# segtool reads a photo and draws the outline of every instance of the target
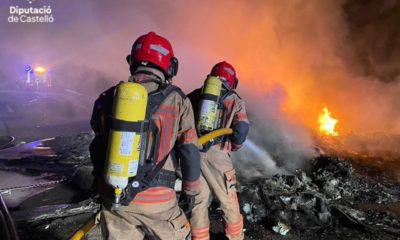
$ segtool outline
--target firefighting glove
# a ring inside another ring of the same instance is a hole
[[[191,213],[195,205],[195,195],[190,195],[183,192],[182,193],[180,197],[179,204],[182,209],[185,213],[185,214],[189,219],[191,215]]]
[[[213,143],[212,141],[209,141],[203,144],[201,150],[200,148],[200,152],[206,152],[212,147]]]

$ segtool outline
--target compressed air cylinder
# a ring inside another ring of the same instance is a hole
[[[222,83],[220,79],[214,76],[208,76],[203,87],[202,98],[200,105],[198,128],[201,132],[207,132],[212,131],[218,128],[219,116],[219,112],[218,103],[221,93],[221,89]]]
[[[129,127],[133,125],[138,126],[145,120],[148,93],[144,87],[139,84],[130,82],[118,84],[115,92],[112,116],[114,123],[110,130],[109,136],[106,163],[106,182],[116,189],[123,189],[127,186],[129,177],[136,176],[139,164],[140,153],[141,135],[140,131],[135,130],[135,128]]]

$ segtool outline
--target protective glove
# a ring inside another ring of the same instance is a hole
[[[206,152],[212,147],[213,143],[212,141],[209,141],[203,144],[201,150],[200,148],[200,152]]]
[[[183,192],[182,193],[180,197],[179,204],[182,209],[185,213],[185,214],[189,219],[191,215],[191,213],[195,205],[195,195],[190,195]]]

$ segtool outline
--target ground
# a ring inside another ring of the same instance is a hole
[[[400,188],[398,182],[381,177],[375,179],[367,174],[362,174],[364,170],[354,169],[348,160],[325,155],[310,160],[310,166],[307,172],[299,171],[285,175],[277,175],[249,180],[239,179],[238,189],[240,204],[245,220],[244,224],[246,239],[400,239],[399,202]],[[21,146],[0,150],[0,165],[1,177],[9,180],[2,179],[0,186],[3,197],[9,206],[21,239],[66,239],[100,209],[95,193],[91,192],[91,164],[87,146],[94,135],[87,133],[72,136],[56,138],[52,140],[29,145],[31,149]],[[222,216],[216,201],[210,205],[211,239],[224,239]],[[271,230],[279,222],[286,224],[291,228],[285,237]]]

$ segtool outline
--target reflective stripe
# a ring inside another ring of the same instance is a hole
[[[160,198],[165,197],[169,197],[173,194],[170,193],[156,194],[149,193],[151,194],[142,193],[141,195],[139,192],[138,196],[141,198],[156,198],[154,197]]]
[[[197,137],[197,133],[195,129],[193,128],[189,130],[178,135],[178,142],[182,144],[185,143],[190,143],[196,139]]]
[[[199,179],[195,181],[183,181],[183,188],[186,189],[190,189],[197,190],[199,188],[200,184],[200,180]]]
[[[155,115],[159,116],[161,121],[161,126],[158,126],[160,130],[160,142],[158,148],[158,154],[157,163],[164,159],[169,152],[171,143],[173,127],[174,123],[174,119],[177,119],[179,115],[179,111],[178,107],[163,105],[162,104],[156,112]]]
[[[232,225],[227,225],[226,228],[227,231],[236,231],[236,229],[241,228],[243,226],[243,222],[241,220],[239,223]]]
[[[165,48],[159,45],[151,44],[150,45],[150,49],[157,51],[161,53],[166,56],[169,54],[169,50],[168,50]]]
[[[142,198],[138,196],[133,200],[133,203],[149,204],[162,203],[170,202],[170,201],[176,197],[173,196],[168,197],[150,198]]]
[[[243,219],[241,215],[240,221],[236,223],[232,224],[226,224],[225,229],[226,235],[229,236],[234,236],[241,235],[243,231]]]
[[[235,100],[233,100],[225,99],[223,102],[225,107],[227,108],[228,112],[231,112],[234,104]]]
[[[230,75],[234,75],[234,73],[233,69],[232,69],[228,67],[224,67],[224,70],[230,74]]]
[[[209,226],[205,226],[207,227],[199,228],[193,228],[192,231],[192,240],[205,240],[209,239]]]
[[[161,204],[170,202],[175,198],[170,198],[172,199],[156,200],[151,200],[153,201],[148,200],[144,200],[134,199],[132,202],[135,204]]]
[[[171,111],[169,112],[177,114],[179,113],[179,109],[178,107],[163,105],[162,104],[159,108],[159,109],[164,110]]]
[[[241,235],[243,232],[243,227],[241,226],[240,228],[231,230],[226,230],[226,235],[229,236],[234,236]]]
[[[241,228],[240,230],[239,230],[236,232],[226,233],[227,236],[238,236],[242,235],[243,231]]]
[[[226,141],[224,145],[224,148],[221,150],[228,153],[229,151],[230,153],[232,149],[232,145],[230,141]],[[221,143],[219,143],[214,146],[217,146],[220,150],[221,148]]]
[[[158,188],[151,188],[137,194],[137,195],[132,202],[138,204],[155,204],[166,203],[176,199],[176,195],[174,190],[169,188],[164,187],[160,187]]]
[[[197,228],[193,228],[192,230],[192,234],[196,234],[206,232],[210,231],[209,230],[209,226],[205,226],[207,227]]]
[[[246,113],[240,112],[235,115],[235,119],[237,122],[244,121],[248,121],[248,118]]]
[[[150,188],[143,192],[141,193],[155,192],[166,191],[170,191],[172,192],[173,190],[169,188],[165,187],[152,187],[154,188]]]

